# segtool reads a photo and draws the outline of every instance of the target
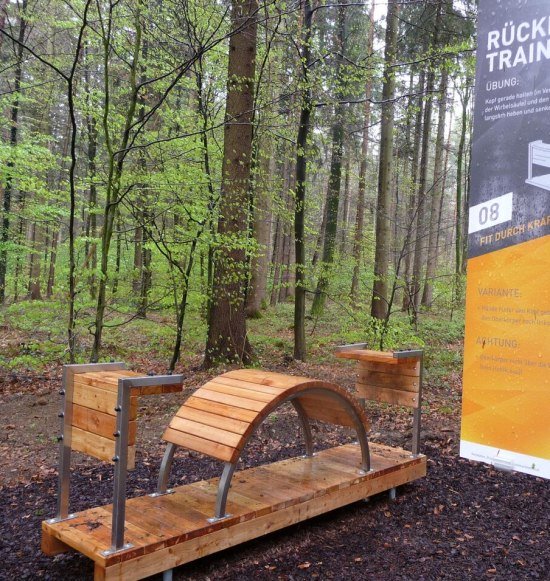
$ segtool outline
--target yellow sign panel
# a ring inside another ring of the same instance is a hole
[[[536,475],[550,477],[550,360],[548,356],[550,341],[550,236],[541,238],[472,258],[468,265],[467,302],[461,454]]]

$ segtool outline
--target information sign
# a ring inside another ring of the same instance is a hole
[[[466,322],[461,453],[463,457],[487,462],[499,467],[550,478],[550,192],[550,3],[545,0],[480,0],[469,221],[469,253],[466,300]]]

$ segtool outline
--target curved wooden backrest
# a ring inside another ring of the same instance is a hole
[[[235,463],[249,438],[266,417],[281,405],[290,401],[307,418],[355,428],[361,441],[368,426],[368,421],[361,406],[348,392],[334,384],[319,380],[251,369],[245,369],[228,372],[209,381],[190,396],[178,411],[163,435],[163,439],[173,444],[206,454],[222,461]]]

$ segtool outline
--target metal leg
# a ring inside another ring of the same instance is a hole
[[[175,452],[177,448],[177,445],[173,443],[168,443],[167,447],[164,454],[159,472],[159,475],[157,487],[157,491],[150,496],[158,496],[171,493],[172,491],[167,488],[169,479],[170,472]]]
[[[390,489],[389,488],[388,495],[390,500],[393,501],[396,499],[396,488],[394,487]]]
[[[215,514],[214,518],[208,520],[212,522],[231,516],[225,512],[228,493],[233,475],[236,468],[236,463],[226,462],[224,468],[222,475],[219,482],[215,508]]]
[[[115,453],[113,460],[115,463],[112,528],[111,548],[110,552],[115,552],[130,547],[124,544],[125,507],[126,495],[126,486],[128,455],[128,440],[131,384],[123,379],[119,379],[117,405],[115,409],[117,413],[117,421]]]
[[[296,399],[291,401],[291,402],[299,417],[305,442],[306,456],[311,457],[314,455],[313,446],[312,434],[310,425],[308,417],[303,408],[300,402]]]
[[[58,492],[56,517],[54,520],[63,520],[69,517],[68,509],[69,503],[70,481],[71,448],[72,430],[73,375],[65,365],[63,369],[62,386],[60,393],[63,397],[63,410],[59,415],[61,419],[61,434],[58,438],[60,447],[60,456],[58,480]]]
[[[163,581],[172,581],[173,577],[173,569],[170,569],[163,572]]]

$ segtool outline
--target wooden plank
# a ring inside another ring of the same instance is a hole
[[[263,384],[287,389],[301,384],[314,382],[323,383],[308,377],[300,376],[294,376],[280,373],[258,370],[260,369],[241,369],[225,373],[220,377],[227,377],[258,384]]]
[[[204,388],[200,388],[195,394],[195,396],[204,399],[219,403],[222,403],[231,406],[256,411],[258,412],[263,410],[266,406],[266,402],[262,402],[255,400],[234,396]]]
[[[304,395],[297,398],[304,408],[304,410],[310,418],[332,424],[351,427],[355,426],[354,422],[345,408],[342,407],[335,399],[317,394],[313,395]]]
[[[168,427],[163,434],[163,439],[179,446],[193,450],[223,461],[233,461],[233,457],[237,455],[235,448],[215,442],[210,441],[200,437],[174,430]]]
[[[211,441],[219,443],[232,448],[237,448],[241,442],[242,436],[238,434],[210,426],[187,419],[175,416],[169,424],[170,429],[179,431],[186,434],[191,435]]]
[[[246,381],[222,375],[211,380],[212,382],[234,387],[239,387],[251,390],[274,395],[278,395],[285,391],[288,388],[259,383],[255,383],[250,381]]]
[[[89,408],[74,404],[72,415],[72,425],[85,431],[97,434],[103,437],[111,440],[115,439],[114,433],[116,430],[116,417],[112,415],[106,414]],[[129,422],[129,445],[135,444],[137,425],[137,421],[133,420]]]
[[[72,450],[79,451],[100,460],[111,462],[115,454],[115,442],[111,440],[94,433],[88,432],[76,427],[72,427],[71,446]],[[128,446],[128,469],[131,470],[135,467],[135,445]]]
[[[425,467],[420,464],[410,466],[406,469],[398,470],[382,478],[365,478],[359,483],[342,490],[338,490],[257,518],[237,523],[230,527],[217,530],[205,536],[198,537],[188,542],[174,545],[158,551],[141,556],[133,560],[114,564],[109,563],[105,572],[105,578],[109,580],[118,579],[133,581],[183,564],[280,529],[357,501],[372,495],[421,477]]]
[[[398,365],[398,359],[393,357],[393,353],[362,349],[346,349],[341,351],[337,351],[333,354],[338,358],[347,359],[352,359],[362,361],[383,362],[392,365]]]
[[[111,391],[116,391],[118,388],[118,380],[122,378],[131,377],[140,377],[141,374],[132,371],[120,369],[120,370],[89,372],[77,374],[74,374],[74,381],[84,384],[102,388]]]
[[[260,500],[247,495],[246,491],[243,487],[243,482],[238,482],[238,487],[232,486],[227,501],[227,512],[233,514],[238,514],[241,521],[245,519],[253,518],[267,514],[273,510],[273,505],[265,499]],[[202,481],[196,482],[188,486],[198,488],[202,490],[212,498],[217,496],[219,479],[212,479],[207,481]],[[246,512],[242,510],[246,506]]]
[[[252,385],[256,385],[257,389],[256,390],[240,387],[227,385],[213,381],[210,381],[200,388],[205,389],[248,399],[265,403],[271,402],[276,396],[270,393],[262,392],[260,384],[249,384]]]
[[[109,391],[117,392],[119,379],[140,377],[144,377],[144,374],[126,370],[110,370],[112,371],[94,372],[89,372],[74,375],[74,381]],[[131,395],[141,396],[180,392],[183,388],[183,384],[173,384],[169,385],[159,384],[159,385],[136,387],[131,388]]]
[[[63,553],[68,552],[74,550],[70,546],[63,542],[59,540],[49,533],[43,530],[41,541],[41,551],[45,554],[49,556],[54,556]]]
[[[419,377],[420,373],[420,361],[417,359],[397,359],[397,365],[376,361],[358,361],[357,368],[359,370],[382,372],[389,374],[404,375]]]
[[[186,401],[183,407],[197,409],[197,410],[210,412],[217,415],[232,419],[249,423],[255,420],[258,415],[257,411],[236,407],[219,402],[217,402],[192,395]]]
[[[111,415],[116,415],[114,409],[117,404],[117,393],[75,381],[73,388],[73,403]],[[129,416],[130,420],[135,420],[137,416],[137,397],[130,397],[130,412]]]
[[[370,386],[356,382],[357,395],[367,399],[392,404],[413,407],[418,407],[419,403],[419,397],[417,393],[374,386]]]
[[[175,416],[194,421],[209,426],[215,427],[238,434],[244,434],[250,425],[250,422],[243,421],[197,409],[184,404],[178,411]]]
[[[382,372],[366,370],[360,370],[358,374],[358,383],[374,386],[387,387],[393,389],[414,392],[419,392],[419,378],[411,376],[405,375],[390,374]]]

